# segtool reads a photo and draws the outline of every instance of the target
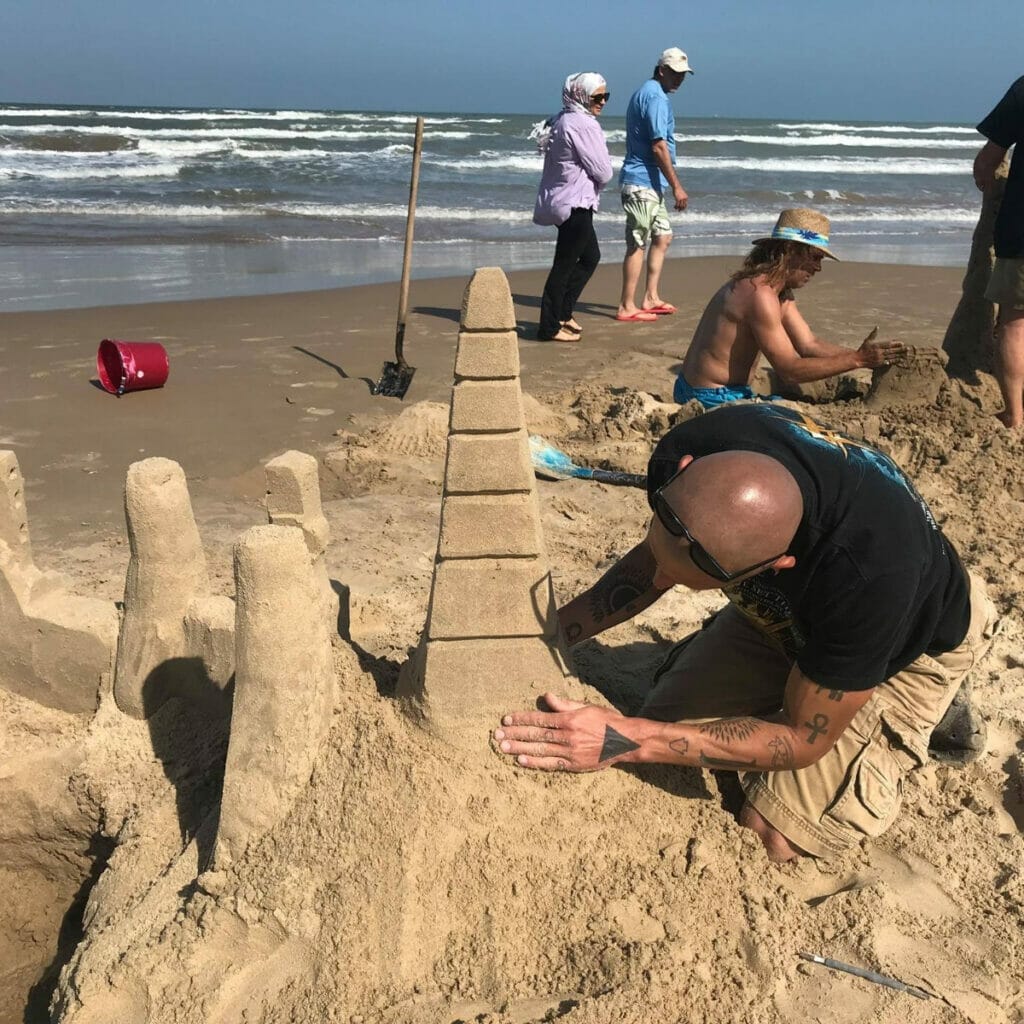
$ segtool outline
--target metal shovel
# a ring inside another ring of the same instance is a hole
[[[405,239],[395,344],[395,361],[385,363],[380,377],[374,388],[373,394],[403,399],[416,370],[404,360],[403,349],[408,307],[409,277],[411,261],[415,213],[424,124],[424,119],[421,115],[416,121],[414,148]]]

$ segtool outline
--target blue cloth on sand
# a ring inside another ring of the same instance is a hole
[[[681,372],[676,378],[673,394],[674,401],[681,405],[696,398],[705,408],[713,408],[733,402],[744,400],[776,400],[778,396],[771,395],[767,396],[755,395],[748,385],[734,385],[706,388],[695,388],[689,385]]]

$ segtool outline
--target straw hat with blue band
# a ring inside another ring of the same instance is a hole
[[[790,241],[799,242],[819,249],[828,257],[834,260],[840,260],[829,250],[829,240],[830,222],[826,216],[811,209],[799,208],[783,210],[780,214],[770,237],[755,239],[752,244],[756,245],[771,241]]]

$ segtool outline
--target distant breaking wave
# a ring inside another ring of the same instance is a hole
[[[338,220],[406,220],[407,208],[398,204],[262,203],[252,206],[229,207],[220,204],[205,206],[190,204],[131,203],[123,204],[110,201],[84,201],[78,202],[12,199],[0,202],[0,213],[56,213],[87,217],[98,216],[173,218],[195,218],[284,216]],[[976,223],[978,215],[977,209],[880,208],[869,210],[847,207],[841,204],[829,206],[827,213],[836,219],[837,225],[892,223],[948,225]],[[454,222],[487,221],[532,223],[532,209],[487,209],[428,205],[417,207],[417,219]],[[679,216],[678,223],[683,230],[687,224],[759,226],[764,224],[765,212],[756,209],[708,212],[691,210]],[[599,213],[598,218],[606,221],[621,220],[621,212],[613,208]]]
[[[774,123],[772,127],[785,130],[801,130],[850,132],[867,131],[887,133],[952,134],[968,134],[977,138],[978,134],[975,128],[963,126],[940,126],[920,127],[904,125],[864,125],[842,124],[812,122],[790,123]]]

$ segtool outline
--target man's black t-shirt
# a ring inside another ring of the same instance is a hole
[[[729,405],[676,426],[659,441],[648,466],[648,498],[676,472],[680,458],[733,450],[756,451],[777,459],[791,472],[800,487],[804,505],[803,518],[788,553],[797,561],[791,569],[760,574],[724,590],[731,601],[761,628],[777,638],[796,661],[802,673],[819,685],[848,691],[869,689],[881,683],[924,653],[935,654],[953,649],[963,641],[969,624],[969,583],[956,551],[940,531],[928,507],[907,478],[887,456],[861,442],[851,440],[804,415],[779,405]]]
[[[1005,95],[989,115],[977,126],[979,132],[991,141],[1004,148],[1015,145],[1005,191],[995,226],[994,237],[996,257],[1005,258],[1024,258],[1024,157],[1021,144],[1024,139],[1024,75],[1012,84]]]

